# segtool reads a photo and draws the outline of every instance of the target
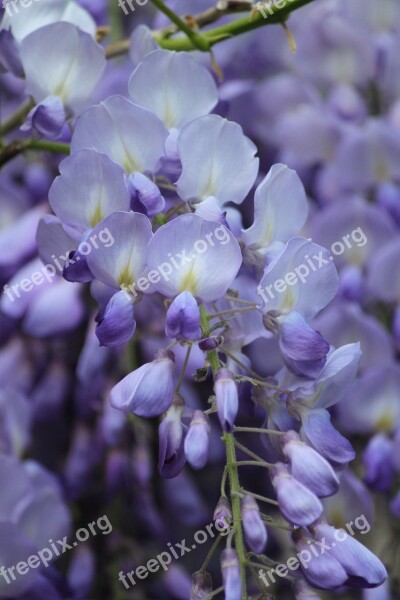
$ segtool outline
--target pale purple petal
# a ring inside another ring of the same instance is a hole
[[[109,215],[92,230],[91,237],[97,234],[100,240],[102,231],[106,231],[110,241],[106,244],[99,244],[97,249],[93,249],[87,256],[88,265],[94,276],[107,285],[116,288],[124,286],[129,287],[137,282],[145,266],[147,244],[152,236],[151,223],[146,216],[138,213],[116,212]]]
[[[49,201],[52,208],[55,213],[63,223],[80,228],[83,232],[95,226],[112,212],[121,211],[129,211],[130,203],[130,198],[123,169],[105,155],[92,150],[82,150],[62,161],[59,167],[60,174],[54,181],[49,192]]]
[[[243,240],[250,248],[267,250],[269,245],[276,240],[286,242],[300,231],[306,221],[308,213],[308,206],[304,188],[302,183],[295,171],[282,164],[274,164],[267,175],[256,189],[254,200],[254,224],[242,233]]]
[[[92,107],[83,113],[76,126],[71,145],[71,153],[75,153],[79,150],[86,148],[91,148],[105,154],[123,167],[129,173],[136,171],[140,172],[149,171],[154,172],[158,169],[160,160],[164,153],[164,145],[168,132],[158,117],[154,114],[134,104],[121,96],[112,96],[100,104]]]
[[[65,108],[75,113],[80,111],[84,108],[101,77],[105,67],[104,51],[92,38],[89,34],[83,32],[70,23],[62,22],[45,26],[27,36],[21,44],[21,58],[26,77],[27,85],[26,90],[38,103],[49,96],[60,96]]]
[[[243,201],[253,185],[257,174],[259,160],[255,158],[256,146],[244,135],[240,126],[216,115],[208,115],[195,120],[184,127],[181,132],[178,139],[179,152],[182,164],[182,173],[177,183],[177,190],[180,197],[185,200],[201,201],[210,196],[216,197],[222,204],[230,201],[239,204]]]
[[[190,121],[207,114],[214,108],[218,100],[218,90],[213,78],[206,68],[200,65],[188,54],[157,50],[144,57],[131,76],[129,83],[129,93],[132,101],[158,115],[168,129],[179,128]]]
[[[231,232],[222,225],[217,225],[194,214],[187,214],[178,217],[157,230],[150,242],[148,248],[147,266],[149,270],[156,271],[162,275],[154,283],[155,290],[167,296],[174,296],[184,291],[190,292],[193,296],[205,301],[213,301],[223,296],[234,279],[240,267],[242,259],[239,245]]]

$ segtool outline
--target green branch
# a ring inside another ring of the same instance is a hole
[[[188,40],[192,43],[193,47],[199,50],[204,51],[208,51],[210,48],[210,44],[203,35],[198,33],[189,27],[190,26],[177,15],[167,6],[166,6],[162,0],[152,0],[150,1],[173,22],[177,27],[181,31],[186,34]]]
[[[10,116],[0,125],[0,138],[12,131],[23,123],[30,110],[33,108],[34,104],[33,100],[31,98],[23,104]]]
[[[287,0],[285,5],[281,8],[271,5],[265,11],[268,17],[266,18],[258,11],[229,23],[209,30],[204,32],[203,36],[208,40],[210,47],[226,39],[240,35],[264,26],[280,23],[286,19],[290,13],[307,4],[314,0]],[[167,49],[184,51],[196,49],[188,37],[161,39],[155,33],[154,38],[161,47]]]
[[[166,29],[154,30],[153,37],[160,47],[167,50],[188,51],[199,49],[207,51],[216,44],[222,41],[268,25],[283,23],[292,12],[315,0],[277,0],[276,5],[265,2],[258,3],[267,18],[257,9],[257,4],[254,5],[254,12],[231,22],[205,31],[200,35],[192,29],[179,17],[174,13],[174,22],[177,26],[176,17],[180,23],[179,29],[187,35],[180,37],[170,37],[170,34],[166,35]],[[129,40],[122,40],[116,44],[108,46],[106,50],[106,58],[112,58],[129,52]],[[201,37],[196,37],[196,43],[193,42],[193,35]],[[199,48],[199,43],[204,45],[204,48]],[[195,16],[192,20],[197,24]],[[218,17],[218,11],[214,12]],[[185,29],[181,28],[183,23]],[[157,0],[153,4],[157,5]]]
[[[55,142],[44,140],[34,140],[28,139],[26,140],[16,140],[4,147],[0,149],[0,167],[19,155],[29,150],[35,150],[68,155],[70,154],[70,145],[65,143]]]

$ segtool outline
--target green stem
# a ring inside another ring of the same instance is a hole
[[[244,492],[251,495],[256,499],[262,502],[269,503],[267,504],[272,504],[278,506],[279,504],[278,502],[274,500],[260,495],[252,492]]]
[[[271,4],[268,9],[268,18],[266,18],[258,11],[249,16],[246,16],[231,22],[204,32],[203,37],[208,41],[209,45],[208,49],[214,45],[226,39],[237,36],[267,25],[280,23],[284,21],[290,13],[307,4],[314,0],[292,0],[291,2],[287,1],[283,7]],[[154,31],[154,38],[161,47],[169,50],[188,51],[198,48],[189,37],[173,38],[163,38]]]
[[[31,108],[33,108],[34,104],[33,100],[30,99],[23,104],[11,115],[0,125],[0,138],[12,131],[23,123]]]
[[[214,541],[200,569],[200,571],[204,571],[206,570],[211,559],[214,554],[217,547],[222,538],[223,537],[219,534],[215,540]]]
[[[287,0],[285,6],[281,7],[271,5],[267,11],[273,13],[266,18],[258,11],[252,16],[246,16],[221,26],[205,31],[200,36],[200,44],[204,44],[204,50],[208,50],[214,45],[226,39],[239,35],[266,25],[281,23],[287,18],[290,13],[313,1],[314,0]],[[153,37],[160,47],[168,50],[187,51],[199,49],[199,35],[189,28],[190,34],[180,26],[178,28],[186,33],[186,37],[166,37],[163,29],[153,32]],[[130,44],[129,40],[123,40],[106,48],[105,53],[107,58],[112,58],[126,54],[129,50]],[[173,12],[176,25],[176,16],[187,29],[187,25]],[[192,42],[193,36],[196,36],[196,43]],[[172,16],[168,17],[172,20]],[[157,6],[156,2],[153,3]]]
[[[246,600],[247,596],[246,583],[246,552],[244,542],[241,520],[241,503],[239,494],[241,488],[236,463],[235,440],[233,434],[226,432],[222,438],[225,444],[226,449],[227,463],[230,486],[231,496],[232,514],[235,526],[235,548],[238,555],[240,566],[242,585],[242,600]]]
[[[244,461],[238,461],[236,462],[236,466],[256,466],[266,468],[272,468],[274,465],[265,461],[253,460],[255,461],[246,460]]]
[[[57,153],[68,154],[70,153],[70,146],[67,144],[42,140],[31,140],[15,140],[3,148],[0,145],[0,167],[10,161],[17,156],[28,150],[40,150]]]
[[[261,433],[277,435],[284,435],[285,432],[274,430],[261,428],[245,427],[238,427],[234,426],[234,432],[238,432],[257,433]]]
[[[46,140],[30,140],[27,146],[27,149],[32,149],[45,151],[49,152],[58,153],[69,155],[70,153],[70,145],[66,143],[57,142],[53,142]]]
[[[179,379],[179,380],[177,384],[175,392],[178,393],[182,384],[186,371],[190,356],[192,348],[192,345],[190,345],[187,350],[184,362]]]
[[[208,51],[210,48],[210,44],[204,35],[198,33],[191,29],[188,24],[184,21],[175,13],[167,6],[166,6],[162,0],[151,0],[151,2],[173,22],[180,30],[186,34],[188,42],[190,42],[193,48],[203,51]]]
[[[235,439],[235,446],[243,452],[254,459],[254,460],[264,462],[263,458],[259,456],[255,453],[240,443]]]
[[[239,493],[241,488],[239,481],[238,470],[236,464],[235,439],[233,434],[226,432],[221,439],[225,442],[227,462],[226,467],[229,479],[233,521],[235,528],[235,548],[239,558],[242,586],[242,600],[246,600],[247,596],[246,583],[246,552],[244,542],[241,520],[241,510]],[[208,352],[207,355],[214,377],[218,371],[220,366],[217,351],[215,349]],[[204,336],[207,337],[210,333],[209,317],[205,308],[202,305],[200,309],[201,315],[201,324]]]

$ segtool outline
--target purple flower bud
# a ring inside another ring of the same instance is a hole
[[[291,523],[301,526],[308,526],[319,518],[323,511],[323,507],[318,497],[300,482],[295,479],[288,471],[288,467],[282,463],[277,463],[271,470],[271,480],[276,492],[280,510],[285,518]]]
[[[302,528],[298,528],[292,533],[292,538],[296,548],[300,562],[300,567],[304,576],[310,584],[316,587],[329,590],[338,588],[346,583],[348,577],[346,571],[338,561],[327,551],[323,551],[313,538]]]
[[[266,527],[260,516],[259,508],[255,499],[251,494],[246,494],[241,502],[241,508],[242,520],[245,538],[248,547],[255,553],[260,554],[264,551],[266,546],[268,537]]]
[[[219,420],[224,431],[231,431],[238,411],[238,391],[234,376],[228,369],[223,368],[218,371],[215,378],[214,389],[216,397],[216,403]]]
[[[213,518],[216,524],[217,530],[227,529],[232,521],[232,515],[231,508],[229,502],[226,497],[222,496],[219,500],[215,509]]]
[[[393,443],[385,434],[376,434],[369,442],[363,454],[363,460],[366,470],[364,480],[367,485],[374,490],[380,492],[384,492],[389,491],[393,483],[395,474],[392,459],[394,451]]]
[[[221,554],[221,566],[223,579],[223,583],[225,595],[225,600],[241,600],[242,588],[242,584],[240,570],[240,566],[238,556],[235,550],[231,548],[226,548]]]
[[[183,448],[183,428],[181,419],[184,408],[183,398],[176,394],[172,405],[165,415],[159,427],[159,457],[158,468],[161,475],[166,478],[171,478],[175,477],[181,472],[186,460]]]
[[[200,469],[204,467],[207,461],[209,444],[209,434],[210,428],[208,416],[199,410],[196,410],[192,418],[189,429],[184,442],[184,449],[187,460],[194,469]]]
[[[196,571],[192,576],[192,586],[190,594],[190,600],[201,600],[206,596],[213,591],[212,582],[212,577],[208,572],[204,571]]]
[[[173,402],[174,390],[174,386],[173,375],[175,367],[175,355],[170,351],[164,349],[157,352],[153,361],[145,364],[128,375],[112,388],[110,396],[111,400],[111,405],[127,414],[130,412],[142,417],[150,417],[159,416],[169,408]]]
[[[336,493],[339,488],[339,481],[331,465],[317,451],[301,441],[299,435],[294,431],[288,431],[281,439],[282,449],[290,464],[290,471],[293,476],[313,492],[319,497],[323,497],[330,496]]]
[[[291,311],[282,319],[281,328],[281,336],[279,344],[286,365],[295,375],[310,377],[316,377],[320,372],[326,361],[326,356],[329,350],[329,344],[320,333],[314,330],[306,321],[301,313],[295,311]]]
[[[59,137],[66,122],[66,116],[62,100],[57,96],[49,96],[30,111],[25,122],[20,129],[23,131],[35,132],[42,136],[51,139],[55,139]]]
[[[168,309],[166,320],[166,327],[165,331],[167,336],[172,339],[197,340],[201,334],[200,319],[200,310],[194,297],[189,292],[185,291],[176,297]]]
[[[222,336],[218,336],[216,337],[212,337],[206,338],[202,340],[198,343],[198,345],[201,350],[206,352],[215,349],[220,346],[220,345],[223,341],[223,340]]]
[[[66,261],[63,271],[63,276],[66,281],[73,282],[77,282],[84,283],[93,281],[94,277],[89,268],[87,262],[86,257],[82,254],[79,249],[70,252],[69,254],[68,261]]]
[[[165,201],[157,185],[147,177],[141,173],[136,173],[130,174],[127,181],[129,190],[131,194],[131,207],[134,211],[146,214],[147,216],[151,217],[163,211],[165,205]]]
[[[320,542],[324,542],[329,545],[329,554],[341,564],[347,573],[348,577],[346,585],[357,588],[366,588],[379,586],[387,579],[387,573],[385,567],[381,562],[372,552],[351,536],[343,529],[339,530],[321,521],[312,527],[312,532]]]
[[[98,316],[97,320],[96,335],[99,340],[101,346],[120,346],[128,342],[134,334],[136,327],[136,322],[134,316],[134,309],[132,300],[124,291],[120,291],[113,295],[108,303],[104,312]]]

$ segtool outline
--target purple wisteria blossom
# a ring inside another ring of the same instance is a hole
[[[283,600],[316,600],[325,595],[374,600],[394,600],[399,596],[397,534],[400,515],[400,242],[400,9],[396,0],[298,0],[272,3],[196,0],[75,0],[4,0],[0,13],[0,509],[0,598],[7,600],[110,600],[132,597],[160,600]]]

